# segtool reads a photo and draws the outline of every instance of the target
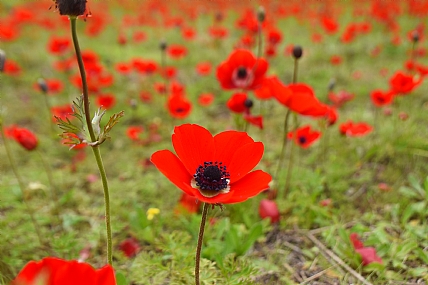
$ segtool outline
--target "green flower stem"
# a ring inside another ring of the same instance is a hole
[[[287,198],[288,192],[289,192],[291,177],[292,179],[292,172],[294,164],[294,155],[293,148],[295,143],[291,143],[289,151],[289,160],[287,172],[286,182],[284,190],[283,198]],[[293,114],[294,116],[293,115],[295,125],[295,129],[297,129],[298,125],[297,127],[298,123],[297,114]]]
[[[293,79],[292,83],[293,81],[293,84],[297,83],[298,67],[298,59],[294,59],[294,66]]]
[[[105,169],[103,164],[101,155],[99,145],[97,145],[92,147],[93,152],[97,163],[102,181],[104,194],[105,210],[106,233],[107,237],[107,256],[108,264],[112,265],[112,239],[110,211],[110,202],[108,184]],[[92,143],[96,141],[96,138],[93,129],[90,116],[89,105],[88,89],[85,70],[78,40],[76,28],[76,17],[70,17],[72,36],[79,67],[81,77],[82,81],[83,92],[84,110],[88,131],[90,135]]]
[[[196,285],[200,285],[199,275],[200,261],[201,252],[203,240],[203,238],[205,226],[209,205],[208,203],[204,203],[201,221],[198,239],[195,261],[195,283]]]
[[[279,179],[278,175],[283,163],[283,161],[285,154],[285,150],[287,145],[288,139],[287,137],[288,131],[289,118],[292,110],[288,109],[285,117],[284,124],[284,132],[282,137],[283,141],[281,150],[280,155],[278,160],[278,164],[277,169],[275,175],[275,180],[277,184]]]
[[[12,156],[11,151],[9,144],[9,142],[5,135],[2,123],[1,122],[2,118],[0,116],[0,130],[3,141],[5,148],[11,167],[18,182],[22,197],[25,206],[29,215],[37,236],[40,244],[44,247],[47,246],[47,242],[42,238],[42,235],[40,231],[41,228],[36,219],[35,220],[34,210],[29,204],[26,198],[25,193],[25,185],[19,173],[18,169]]]

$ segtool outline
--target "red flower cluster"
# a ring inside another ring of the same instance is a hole
[[[261,142],[254,142],[245,132],[228,131],[212,136],[209,131],[199,125],[185,124],[175,128],[172,138],[173,145],[177,155],[168,150],[157,151],[152,155],[151,160],[156,167],[173,183],[184,192],[203,202],[214,204],[238,203],[246,200],[269,188],[268,184],[271,180],[271,176],[260,170],[250,172],[259,162],[263,154],[264,147]]]

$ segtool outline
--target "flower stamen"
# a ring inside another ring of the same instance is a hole
[[[203,196],[207,197],[211,197],[216,196],[221,193],[226,193],[230,191],[229,183],[229,179],[230,175],[228,171],[226,166],[222,165],[222,162],[214,162],[208,161],[198,167],[191,182],[192,187],[197,188]]]

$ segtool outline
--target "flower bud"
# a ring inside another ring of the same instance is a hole
[[[246,108],[250,108],[253,107],[253,101],[250,99],[246,99],[244,102],[244,104]]]
[[[333,90],[336,84],[336,80],[337,79],[334,78],[330,79],[330,80],[328,84],[328,90],[331,91]]]
[[[271,200],[264,199],[260,201],[259,210],[259,214],[262,219],[268,218],[271,220],[271,224],[279,222],[280,218],[280,213],[278,209],[278,207],[275,201]]]
[[[46,94],[48,91],[48,87],[46,82],[43,78],[39,78],[37,81],[38,86],[43,93]]]
[[[4,51],[0,49],[0,72],[3,72],[4,70],[5,63],[6,59],[6,56]]]
[[[87,1],[85,0],[56,0],[56,5],[59,11],[60,15],[75,16],[79,16],[84,14],[86,9],[86,5]]]
[[[164,40],[163,39],[160,43],[159,48],[160,46],[161,51],[165,51],[167,48],[167,42]]]
[[[301,58],[303,53],[302,47],[299,45],[295,45],[293,48],[293,49],[292,53],[294,58],[297,59]]]
[[[411,35],[412,37],[413,42],[416,43],[419,41],[420,37],[420,36],[419,32],[415,30],[416,31],[413,31]]]
[[[259,23],[263,23],[265,20],[265,10],[263,6],[260,6],[258,10],[257,16]]]

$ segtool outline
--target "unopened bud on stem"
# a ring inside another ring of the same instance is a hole
[[[48,92],[48,87],[46,82],[43,78],[39,78],[37,81],[37,83],[41,91],[45,94]]]
[[[294,58],[297,59],[301,58],[303,53],[302,47],[299,45],[295,45],[293,48],[293,49],[292,53]]]
[[[59,11],[60,15],[64,15],[77,17],[78,16],[83,15],[86,9],[86,5],[87,1],[85,0],[55,0],[57,8]]]
[[[265,21],[265,10],[263,6],[260,6],[258,10],[257,17],[259,22],[262,23]]]

